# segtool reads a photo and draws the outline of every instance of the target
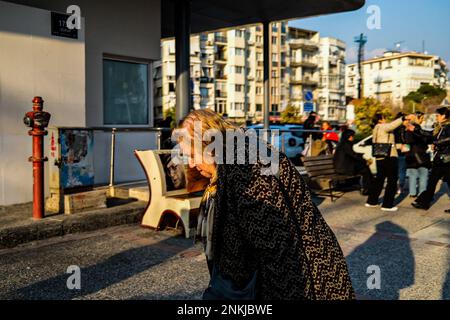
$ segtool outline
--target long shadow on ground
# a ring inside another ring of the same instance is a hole
[[[401,227],[391,222],[384,222],[376,225],[376,233],[371,236],[367,241],[355,249],[347,258],[347,260],[352,281],[357,294],[371,299],[398,300],[400,297],[400,290],[412,286],[415,281],[415,261],[408,236],[408,232]],[[373,266],[379,267],[380,273],[380,289],[368,289],[368,281],[373,274],[373,270],[368,273],[368,268]]]
[[[68,290],[67,283],[70,274],[62,274],[46,280],[38,282],[3,295],[0,299],[27,300],[60,300],[79,299],[83,297],[97,292],[108,287],[121,282],[164,262],[185,250],[193,246],[193,242],[186,242],[182,245],[174,238],[170,238],[154,244],[128,250],[115,255],[97,264],[83,268],[81,268],[81,290]]]

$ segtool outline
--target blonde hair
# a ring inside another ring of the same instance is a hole
[[[202,139],[203,135],[209,130],[215,130],[221,132],[224,138],[227,130],[238,130],[239,128],[228,121],[227,121],[217,113],[209,109],[201,109],[190,112],[181,122],[180,120],[179,129],[183,130],[187,130],[191,136],[195,139],[201,139],[202,143],[202,149],[204,149],[212,142],[207,142]],[[201,132],[196,132],[194,129],[194,125],[197,121],[201,123]],[[182,142],[183,138],[182,136],[178,141],[179,143]],[[199,134],[202,136],[196,137],[195,135]]]
[[[200,121],[202,124],[202,132],[212,129],[216,129],[223,133],[224,133],[228,130],[238,129],[232,124],[224,119],[217,113],[209,109],[201,109],[193,111],[180,122],[179,128],[193,129],[193,125],[195,121]]]

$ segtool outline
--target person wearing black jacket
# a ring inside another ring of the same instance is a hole
[[[421,112],[416,112],[416,121],[413,125],[414,127],[414,131],[406,131],[404,135],[405,144],[409,145],[410,149],[405,156],[407,170],[407,174],[409,181],[409,193],[411,198],[417,198],[418,195],[426,191],[428,180],[429,171],[431,167],[431,158],[428,152],[428,145],[427,138],[417,133],[421,128],[420,124],[424,121],[424,114]],[[417,190],[417,182],[419,179],[419,190]]]
[[[405,138],[406,132],[406,126],[401,126],[394,130],[395,142],[397,150],[398,156],[398,171],[399,169],[398,175],[399,179],[398,194],[403,193],[405,189],[407,172],[406,157],[406,152],[404,148],[406,144]],[[407,115],[400,111],[394,119],[398,119],[406,116]]]
[[[373,176],[367,164],[367,161],[363,158],[363,154],[357,153],[353,150],[355,131],[348,129],[342,133],[341,140],[336,149],[334,156],[334,164],[336,172],[339,174],[351,176],[360,174],[362,177],[363,195],[368,195],[370,187],[373,181]]]
[[[303,129],[306,131],[308,130],[312,130],[316,129],[315,127],[317,120],[317,113],[313,111],[310,114],[306,121],[303,124]],[[317,135],[316,133],[306,132],[304,132],[303,135],[304,142],[306,143],[306,142],[310,136],[315,140],[317,139]]]
[[[438,122],[435,128],[434,132],[428,132],[416,127],[409,127],[408,130],[413,131],[417,134],[429,139],[427,140],[434,145],[435,156],[433,161],[432,170],[429,179],[428,186],[425,192],[422,193],[412,205],[418,209],[427,210],[430,208],[436,189],[438,182],[442,179],[444,179],[450,187],[450,109],[446,107],[443,107],[437,110],[437,118]]]

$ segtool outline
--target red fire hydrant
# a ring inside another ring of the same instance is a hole
[[[33,137],[33,156],[29,158],[29,161],[33,163],[33,219],[38,220],[44,218],[45,213],[44,196],[44,162],[49,161],[44,155],[44,137],[49,133],[44,129],[48,126],[51,116],[49,113],[43,111],[43,106],[44,100],[40,97],[35,97],[33,100],[33,111],[29,112],[25,115],[24,122],[26,126],[33,129],[29,131],[29,135]]]

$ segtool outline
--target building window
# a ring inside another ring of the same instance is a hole
[[[239,66],[236,66],[235,69],[235,73],[240,74],[244,73],[243,72],[243,67]]]
[[[205,98],[209,97],[209,89],[204,87],[201,87],[200,89],[200,93],[203,98]]]
[[[262,95],[262,87],[258,86],[257,88],[256,86],[256,94],[258,95]]]
[[[235,48],[235,54],[238,56],[243,56],[245,54],[245,50],[241,48]]]
[[[149,125],[149,84],[148,77],[149,65],[147,64],[119,61],[115,60],[104,59],[103,64],[103,100],[104,105],[103,112],[105,125]]]
[[[236,37],[244,37],[244,31],[242,30],[236,30],[235,33]]]
[[[256,112],[262,112],[262,104],[256,104]]]
[[[242,92],[243,90],[243,85],[235,85],[235,91],[238,92]]]
[[[262,80],[263,76],[263,74],[261,70],[257,70],[257,72],[256,72],[258,80]]]
[[[277,37],[276,36],[272,36],[272,44],[275,45],[277,44]]]

